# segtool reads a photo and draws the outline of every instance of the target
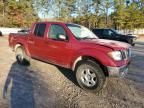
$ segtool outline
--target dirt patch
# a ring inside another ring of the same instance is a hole
[[[129,73],[127,77],[123,79],[115,78],[107,78],[107,86],[100,92],[96,94],[85,91],[81,89],[78,85],[74,76],[75,76],[73,72],[69,70],[59,67],[48,64],[35,60],[31,60],[31,65],[27,67],[25,66],[18,65],[15,61],[14,53],[9,49],[8,44],[7,38],[0,38],[0,52],[1,50],[0,57],[0,108],[10,108],[8,107],[15,108],[56,108],[144,108],[144,87],[141,85],[144,85],[143,79],[140,77],[144,76],[143,71],[143,66],[138,64],[139,63],[143,64],[143,60],[144,54],[138,55],[137,53],[133,55],[133,63],[131,64]],[[144,46],[136,46],[135,46],[143,50]]]
[[[56,99],[58,103],[57,104],[58,106],[62,108],[64,107],[81,108],[94,108],[92,107],[100,108],[104,108],[102,107],[109,108],[111,107],[116,108],[138,108],[136,107],[142,108],[144,105],[144,96],[140,96],[139,93],[139,92],[135,87],[133,81],[127,79],[109,78],[107,80],[107,85],[102,91],[97,94],[87,92],[78,87],[76,83],[75,79],[69,77],[72,76],[73,78],[73,72],[70,71],[70,70],[58,68],[51,65],[46,65],[48,64],[43,63],[33,60],[33,64],[32,68],[34,68],[36,70],[40,70],[42,71],[38,71],[44,81],[47,81],[43,79],[49,79],[49,86],[58,98]],[[44,68],[39,68],[41,67],[46,67]],[[48,75],[46,78],[46,74]],[[52,76],[50,77],[48,78],[48,76]]]
[[[137,40],[138,41],[144,41],[144,35],[140,36],[139,36]]]

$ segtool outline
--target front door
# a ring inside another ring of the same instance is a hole
[[[48,58],[50,62],[60,65],[65,66],[63,67],[68,67],[69,62],[68,64],[68,62],[70,58],[72,53],[70,42],[67,34],[66,31],[62,25],[56,24],[51,24],[50,28],[49,29],[48,38],[46,42],[46,48],[50,50],[47,50],[47,58]],[[60,39],[59,37],[60,35],[65,36],[65,39]]]

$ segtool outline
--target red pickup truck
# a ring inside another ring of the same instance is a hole
[[[49,63],[66,68],[70,69],[75,72],[76,78],[78,83],[83,89],[88,90],[93,92],[97,92],[102,89],[107,77],[113,76],[117,77],[118,76],[123,76],[127,73],[131,55],[131,49],[129,45],[125,43],[113,41],[108,40],[100,39],[88,29],[86,27],[75,24],[58,22],[36,22],[38,23],[34,23],[28,33],[24,33],[10,34],[9,37],[9,45],[15,52],[18,63],[23,64],[29,63],[30,59],[31,58],[35,59]]]

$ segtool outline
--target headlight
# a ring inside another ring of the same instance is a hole
[[[108,55],[116,61],[118,61],[122,60],[122,55],[120,51],[111,51],[113,52],[109,52]]]

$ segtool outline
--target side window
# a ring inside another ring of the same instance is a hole
[[[38,27],[39,29],[39,24],[36,24],[34,32],[35,37],[37,35]]]
[[[103,33],[103,35],[108,36],[112,36],[112,31],[108,30],[104,30]]]
[[[102,31],[103,30],[100,29],[96,30],[98,36],[101,38],[104,37],[102,35]]]
[[[36,24],[34,32],[35,36],[40,37],[44,37],[45,30],[46,28],[46,24]]]
[[[100,35],[101,34],[101,30],[100,29],[96,29],[95,28],[94,33],[96,33],[96,35]]]
[[[53,39],[57,39],[58,41],[59,37],[57,36],[62,35],[66,36],[66,40],[67,38],[66,32],[63,27],[57,24],[52,24],[49,31],[49,38]]]

